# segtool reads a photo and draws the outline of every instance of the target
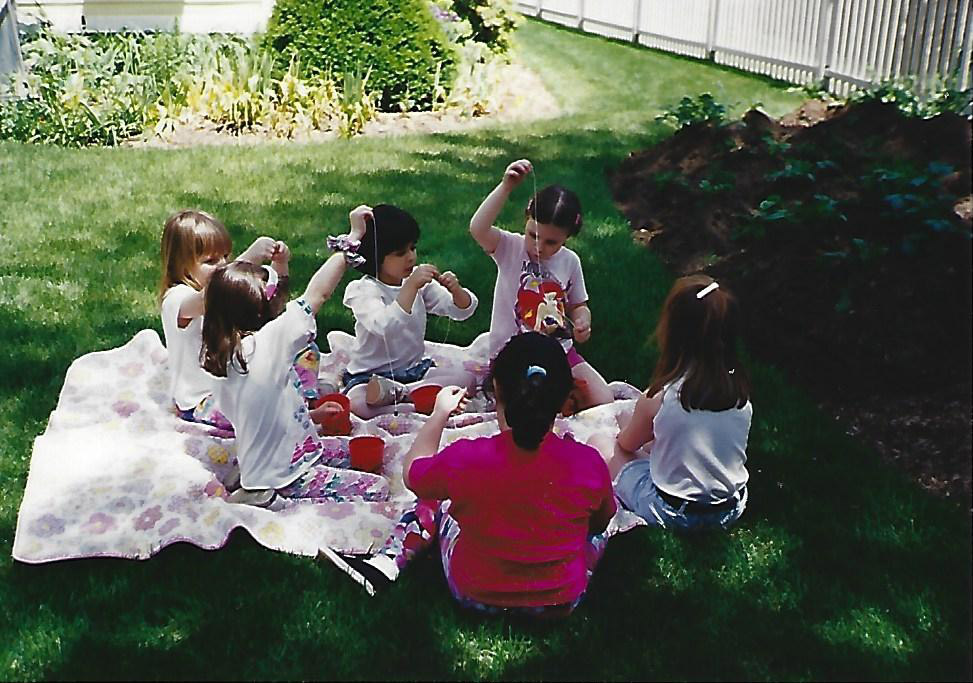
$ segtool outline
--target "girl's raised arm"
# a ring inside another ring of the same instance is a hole
[[[331,255],[328,259],[313,275],[302,297],[311,309],[313,314],[316,314],[325,301],[329,299],[340,282],[346,270],[346,262],[344,253],[339,252]]]
[[[500,183],[483,201],[473,216],[470,223],[470,233],[485,252],[492,254],[496,249],[500,240],[500,233],[494,223],[510,194],[526,177],[532,170],[531,163],[525,158],[512,163],[508,166]]]
[[[329,299],[340,282],[347,268],[346,258],[344,252],[336,252],[316,271],[309,282],[303,297],[315,316],[325,301]],[[367,222],[374,219],[371,207],[361,204],[349,213],[350,230],[349,235],[350,239],[360,241],[365,234]]]

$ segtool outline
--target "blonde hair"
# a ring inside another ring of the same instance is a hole
[[[214,254],[219,255],[230,254],[232,243],[228,232],[224,224],[210,214],[200,210],[183,210],[172,215],[166,220],[161,243],[162,276],[160,281],[159,298],[163,297],[168,289],[178,284],[186,284],[198,290],[203,288],[192,275],[192,270],[202,257]]]

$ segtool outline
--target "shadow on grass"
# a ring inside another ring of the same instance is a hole
[[[451,603],[434,556],[417,562],[398,583],[374,600],[330,565],[268,552],[239,531],[218,554],[174,545],[147,562],[88,560],[30,566],[2,563],[0,632],[11,646],[4,662],[14,678],[195,679],[291,678],[674,679],[961,679],[970,674],[970,520],[958,507],[931,498],[844,436],[772,370],[755,367],[755,421],[749,450],[750,506],[739,528],[724,536],[683,538],[640,529],[613,540],[582,607],[566,623],[542,625],[464,614]],[[416,215],[424,229],[420,257],[452,269],[481,297],[481,308],[467,324],[430,325],[430,338],[465,344],[487,327],[495,267],[467,235],[469,217],[510,160],[525,156],[535,161],[539,185],[556,182],[579,189],[586,200],[584,231],[570,245],[581,253],[595,317],[593,339],[582,351],[607,377],[644,385],[656,356],[645,341],[671,278],[651,254],[633,246],[604,184],[604,169],[641,144],[639,135],[616,136],[602,129],[548,135],[542,128],[517,136],[502,131],[407,140],[390,156],[377,141],[362,141],[353,155],[342,145],[280,150],[273,175],[244,173],[243,180],[266,183],[255,192],[231,192],[222,187],[167,190],[166,204],[210,208],[230,226],[238,252],[261,233],[281,236],[292,246],[294,290],[299,290],[324,257],[324,234],[345,230],[348,210],[360,203],[396,202]],[[121,345],[144,326],[159,329],[153,297],[156,274],[145,255],[157,252],[160,215],[134,221],[108,221],[104,235],[69,243],[77,262],[104,266],[101,274],[60,272],[56,255],[35,254],[11,274],[37,295],[31,308],[1,300],[4,386],[0,391],[8,452],[29,452],[27,440],[54,406],[65,368],[82,352]],[[244,163],[245,152],[223,151],[214,155],[152,153],[148,181],[163,183],[180,165],[195,164],[199,174],[215,174],[224,162]],[[27,457],[0,465],[7,508],[21,495]],[[319,315],[319,330],[352,329],[351,316],[336,297]],[[524,184],[504,210],[498,224],[520,231],[530,187]],[[4,514],[0,535],[13,539],[12,514]],[[85,157],[68,157],[64,163],[83,165]],[[50,280],[66,282],[62,289],[45,287]]]

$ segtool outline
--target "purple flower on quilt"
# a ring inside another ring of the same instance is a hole
[[[372,511],[387,518],[397,521],[401,516],[400,508],[395,504],[391,502],[384,502],[382,503],[372,505]]]
[[[48,513],[34,520],[29,527],[31,532],[35,535],[46,538],[63,533],[65,529],[65,520]]]
[[[194,523],[198,517],[198,513],[194,508],[192,501],[188,497],[182,496],[175,496],[170,501],[167,507],[167,511],[181,514],[189,518]]]
[[[139,405],[133,401],[119,400],[112,405],[112,409],[120,416],[127,419],[129,417],[140,409]]]
[[[489,370],[489,365],[476,361],[467,360],[463,362],[462,367],[466,372],[470,372],[479,379],[484,378]]]
[[[180,519],[174,517],[169,519],[157,530],[160,535],[166,535],[180,524]]]
[[[126,513],[132,511],[135,507],[135,503],[128,496],[123,496],[112,501],[108,507],[109,511],[116,513]]]
[[[191,456],[198,457],[202,451],[202,440],[197,438],[195,438],[186,440],[184,447],[186,453]]]
[[[157,505],[146,509],[136,517],[134,524],[134,528],[139,531],[143,531],[153,528],[162,516],[161,507]]]
[[[355,507],[352,503],[336,502],[324,502],[318,506],[318,515],[336,520],[340,520],[353,515],[355,511]]]
[[[218,497],[222,498],[226,497],[226,492],[222,483],[218,480],[214,478],[207,483],[203,489],[203,494],[209,497]]]
[[[119,372],[124,376],[131,378],[141,374],[144,368],[143,364],[136,362],[131,362],[120,367]]]
[[[110,515],[100,512],[96,512],[89,517],[88,521],[82,526],[86,532],[94,534],[102,534],[115,527],[115,519]]]

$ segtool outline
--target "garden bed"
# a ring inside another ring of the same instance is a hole
[[[755,109],[733,125],[692,124],[651,149],[634,153],[610,174],[614,200],[630,222],[636,236],[680,274],[704,270],[733,289],[743,302],[751,351],[785,369],[810,390],[825,410],[887,459],[906,469],[924,488],[970,503],[971,489],[971,294],[970,121],[948,112],[929,119],[904,116],[895,105],[876,101],[837,106],[814,101],[776,122]]]
[[[515,61],[501,67],[497,88],[490,99],[489,107],[475,117],[455,108],[439,111],[390,113],[378,112],[363,127],[359,135],[392,135],[412,133],[436,133],[461,131],[485,124],[523,122],[557,117],[561,110],[556,100],[533,71]],[[176,125],[172,131],[162,135],[143,136],[126,141],[124,145],[134,147],[191,147],[199,145],[249,145],[283,141],[272,131],[255,128],[243,131],[228,130],[205,120]],[[318,142],[339,138],[336,130],[304,130],[285,142]]]

